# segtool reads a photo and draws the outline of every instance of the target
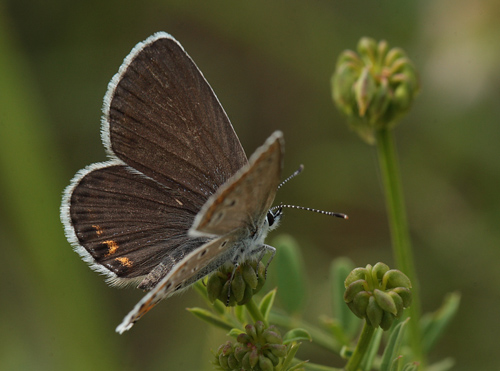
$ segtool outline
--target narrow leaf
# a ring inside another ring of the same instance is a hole
[[[301,343],[296,343],[291,345],[286,357],[285,358],[281,367],[282,370],[288,370],[290,366],[291,366],[295,356]]]
[[[302,328],[296,328],[289,331],[284,335],[283,339],[283,343],[286,344],[299,341],[307,341],[311,342],[312,338],[308,331]]]
[[[455,363],[454,359],[450,358],[446,358],[442,360],[427,367],[427,371],[446,371],[451,370]]]
[[[208,295],[206,287],[202,280],[199,280],[193,284],[193,286],[196,291],[204,300],[207,304],[209,306],[213,308],[217,313],[221,314],[225,314],[226,310],[226,307],[218,300],[217,300],[213,303],[208,299]]]
[[[277,251],[276,256],[272,263],[275,274],[276,284],[280,291],[279,296],[280,303],[288,313],[296,313],[301,311],[304,307],[306,295],[306,287],[305,283],[306,277],[303,265],[303,261],[298,244],[291,236],[285,235],[281,235],[273,240],[273,246],[275,246]]]
[[[208,323],[220,328],[224,329],[226,331],[230,331],[233,327],[230,323],[216,316],[211,312],[207,310],[200,308],[187,308],[188,311],[197,317]]]
[[[433,347],[444,332],[450,322],[454,317],[458,310],[461,298],[460,293],[456,292],[455,293],[451,293],[446,296],[442,305],[437,311],[427,316],[422,319],[423,327],[423,338],[422,340],[424,352],[428,353]]]
[[[403,339],[404,331],[406,326],[409,321],[409,317],[407,319],[400,323],[395,326],[389,338],[388,343],[382,357],[382,362],[380,367],[380,371],[390,371],[391,369],[392,362],[398,355],[401,344]]]
[[[355,316],[347,306],[344,300],[344,294],[345,290],[344,281],[355,266],[350,259],[343,257],[334,260],[331,265],[330,272],[330,281],[332,293],[332,303],[333,315],[340,323],[345,333],[349,338],[353,337],[355,333],[357,333],[361,325],[362,321]]]
[[[419,364],[415,362],[411,363],[405,364],[401,371],[417,371],[419,367]]]
[[[238,321],[243,325],[247,323],[248,322],[246,316],[246,312],[245,308],[247,307],[241,305],[237,305],[234,309],[234,313]]]
[[[259,309],[262,314],[268,323],[268,319],[270,311],[274,303],[275,298],[276,294],[276,289],[273,289],[263,297],[259,304]]]
[[[391,366],[390,371],[400,371],[402,367],[403,357],[403,356],[399,355],[401,356],[397,356],[392,362]]]

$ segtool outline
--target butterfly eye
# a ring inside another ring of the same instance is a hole
[[[271,226],[274,224],[275,219],[273,214],[272,211],[268,211],[267,216],[268,225]]]
[[[275,211],[271,210],[268,211],[267,215],[267,219],[269,227],[272,227],[278,220],[281,216],[282,212],[282,209],[281,208],[277,208]]]

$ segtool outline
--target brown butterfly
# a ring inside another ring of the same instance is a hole
[[[160,32],[139,43],[125,59],[118,72],[111,81],[104,99],[102,127],[102,138],[109,157],[109,161],[90,165],[77,173],[65,191],[61,208],[61,216],[67,238],[91,268],[106,275],[110,284],[120,286],[131,284],[150,291],[125,318],[116,330],[121,333],[127,330],[159,301],[185,288],[227,263],[237,264],[248,259],[260,259],[266,251],[276,251],[273,247],[263,244],[268,231],[276,227],[281,216],[281,207],[271,209],[280,181],[283,160],[284,142],[282,133],[276,130],[248,160],[228,118],[214,93],[200,71],[178,42],[168,34]]]

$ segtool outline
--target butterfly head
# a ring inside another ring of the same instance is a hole
[[[271,230],[275,229],[278,226],[282,216],[282,207],[278,206],[277,208],[273,208],[268,211],[266,218],[266,222],[268,225],[268,229]]]

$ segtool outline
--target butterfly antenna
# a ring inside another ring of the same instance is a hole
[[[290,180],[301,173],[303,171],[304,167],[305,166],[301,164],[297,170],[291,175],[280,183],[278,187],[278,189],[279,189]]]
[[[345,219],[349,219],[347,215],[342,213],[331,212],[307,207],[292,205],[285,205],[281,204],[271,208],[271,211],[280,210],[284,208],[289,208],[302,210],[314,212],[319,213],[325,215],[337,217]]]

